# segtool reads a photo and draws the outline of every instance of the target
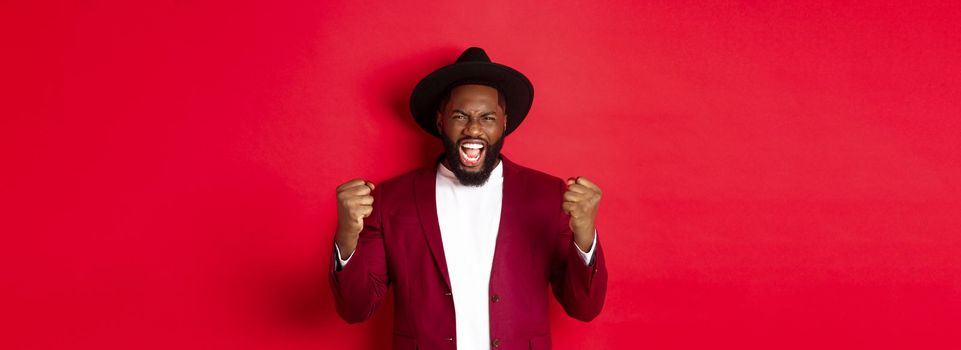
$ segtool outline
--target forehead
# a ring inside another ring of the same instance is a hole
[[[498,104],[498,91],[494,88],[486,85],[468,84],[458,86],[452,89],[449,102],[451,106],[462,106],[469,105],[486,106],[494,109]]]

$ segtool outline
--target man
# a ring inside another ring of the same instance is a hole
[[[590,322],[602,310],[608,277],[603,254],[594,225],[601,196],[600,188],[584,177],[561,179],[515,164],[499,153],[505,138],[520,125],[531,107],[534,89],[526,77],[509,67],[492,62],[481,48],[468,48],[457,61],[426,76],[415,88],[411,97],[411,113],[424,130],[441,139],[446,150],[436,164],[387,180],[377,186],[363,179],[354,179],[338,187],[338,225],[329,276],[339,315],[350,323],[367,320],[382,302],[389,285],[393,285],[395,305],[393,344],[394,349],[549,349],[551,345],[548,309],[550,288],[569,316]]]

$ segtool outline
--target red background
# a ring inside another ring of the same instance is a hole
[[[507,139],[504,152],[516,162],[563,177],[581,175],[595,180],[605,190],[598,224],[609,260],[611,278],[605,311],[591,324],[571,320],[554,304],[553,337],[557,349],[834,348],[959,348],[961,344],[961,124],[960,120],[961,5],[949,0],[906,4],[872,1],[809,5],[778,1],[642,2],[398,2],[326,1],[241,3],[180,1],[52,3],[4,0],[0,5],[2,174],[2,243],[0,247],[0,348],[15,349],[374,349],[387,347],[392,319],[389,306],[365,324],[348,326],[336,316],[325,276],[335,218],[335,186],[358,175],[378,182],[420,165],[439,152],[439,143],[416,128],[407,111],[407,97],[417,80],[473,44],[528,75],[537,88],[533,109],[524,124]]]

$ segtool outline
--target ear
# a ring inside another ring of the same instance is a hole
[[[439,132],[443,131],[442,130],[442,114],[439,110],[436,114],[436,125]]]

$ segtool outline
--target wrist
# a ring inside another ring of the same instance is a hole
[[[341,259],[345,259],[351,256],[357,245],[357,239],[340,239],[339,237],[335,239],[335,244],[341,255]]]
[[[573,233],[573,239],[576,244],[584,251],[588,251],[593,243],[595,230],[593,226],[586,229],[576,230]]]
[[[339,227],[335,233],[335,241],[339,244],[344,243],[355,242],[358,240],[360,232],[349,228]]]
[[[359,237],[359,233],[355,233],[351,231],[342,230],[338,230],[335,235],[335,241],[339,244],[343,243],[356,242]]]
[[[585,239],[592,239],[595,231],[595,226],[593,220],[589,221],[585,221],[583,222],[576,222],[572,221],[570,227],[575,237],[582,236],[587,238]]]
[[[342,239],[351,238],[356,239],[359,235],[362,230],[362,227],[351,227],[351,225],[344,223],[338,222],[337,228],[335,232],[336,239]]]

